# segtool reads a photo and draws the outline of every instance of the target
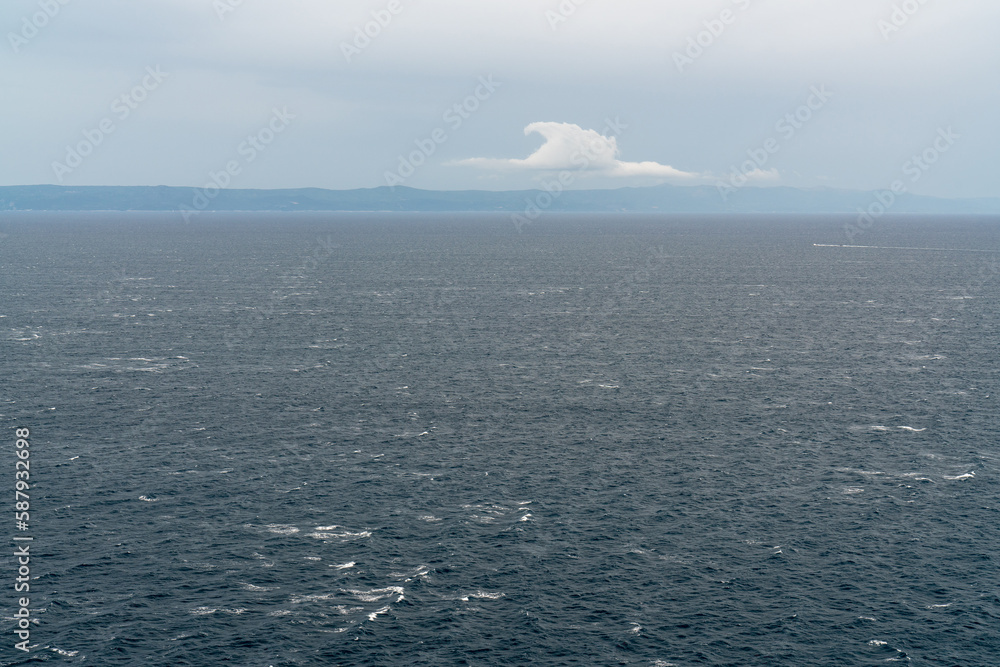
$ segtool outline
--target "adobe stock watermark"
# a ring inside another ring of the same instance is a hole
[[[543,190],[533,197],[526,198],[526,206],[522,213],[512,215],[511,219],[519,234],[523,232],[523,228],[536,220],[559,199],[564,191],[576,181],[577,174],[587,171],[593,163],[599,159],[608,157],[608,146],[606,142],[595,139],[593,144],[571,155],[570,162],[577,167],[576,172],[567,169],[560,171],[554,180],[542,180]],[[617,116],[613,121],[605,118],[605,128],[601,133],[602,139],[607,137],[609,133],[617,138],[627,127]]]
[[[562,0],[556,10],[546,10],[545,16],[552,30],[556,31],[561,24],[569,20],[570,17],[575,14],[578,8],[587,3],[587,0]]]
[[[903,179],[895,179],[887,189],[876,192],[874,201],[865,209],[859,208],[857,222],[844,224],[844,232],[849,242],[853,242],[856,238],[872,227],[877,220],[887,213],[895,205],[899,196],[908,192],[906,184]],[[909,183],[917,183],[945,153],[947,153],[961,136],[955,133],[952,128],[938,128],[937,135],[932,144],[918,154],[914,155],[902,165],[901,170],[904,176],[909,176]]]
[[[685,69],[693,64],[704,55],[707,49],[711,48],[730,26],[737,21],[738,15],[734,10],[726,8],[715,18],[703,22],[704,29],[695,35],[688,38],[688,46],[682,51],[674,51],[673,58],[679,73],[684,73]],[[732,4],[736,5],[742,12],[750,8],[753,0],[731,0]]]
[[[213,0],[213,7],[221,23],[224,22],[228,14],[235,12],[240,7],[244,5],[244,0]]]
[[[881,19],[877,22],[877,26],[885,41],[889,41],[893,34],[902,30],[917,13],[927,4],[929,0],[904,0],[902,3],[893,5],[893,10],[888,19]]]
[[[372,43],[393,21],[403,11],[404,7],[402,0],[390,0],[384,9],[371,11],[372,20],[354,29],[354,39],[350,42],[341,42],[340,49],[349,65],[355,57],[362,54]]]
[[[66,154],[63,162],[54,161],[51,166],[59,183],[63,183],[65,177],[81,166],[86,158],[92,154],[117,127],[113,118],[109,116],[102,119],[95,128],[82,130],[83,139],[72,146],[66,145]],[[110,106],[110,111],[119,122],[123,122],[148,99],[149,94],[158,88],[170,74],[160,71],[160,65],[146,67],[146,74],[141,81],[127,92],[114,99]]]
[[[724,202],[728,200],[729,196],[748,184],[755,174],[763,171],[773,155],[777,154],[782,148],[782,141],[774,137],[769,137],[760,147],[747,150],[748,159],[738,167],[733,166],[726,181],[720,180],[716,182],[717,189]],[[825,107],[834,94],[823,85],[810,87],[810,93],[805,102],[794,111],[787,114],[776,122],[774,128],[785,142],[791,141],[799,131],[813,118],[816,113]]]
[[[31,555],[30,548],[33,537],[25,533],[30,530],[30,493],[31,489],[30,478],[31,469],[30,462],[31,444],[29,440],[30,432],[29,428],[16,428],[16,445],[14,513],[14,524],[17,530],[23,532],[14,536],[17,569],[13,587],[13,591],[26,595],[17,599],[17,612],[13,615],[16,622],[15,633],[21,641],[14,644],[14,648],[29,653],[30,629],[33,621],[29,597],[31,582]]]
[[[436,152],[439,146],[447,142],[450,137],[448,130],[438,126],[427,137],[413,141],[417,149],[410,152],[407,156],[399,155],[397,168],[395,172],[386,171],[384,175],[388,186],[392,187],[404,184],[406,180]],[[471,94],[451,107],[442,115],[442,119],[448,126],[451,132],[455,132],[480,108],[482,103],[488,101],[502,84],[493,80],[493,74],[479,77],[479,84]]]
[[[37,4],[41,10],[29,16],[22,17],[20,33],[8,32],[8,39],[15,54],[19,54],[22,47],[26,45],[60,13],[63,7],[69,4],[72,0],[38,0]]]
[[[226,162],[224,168],[218,171],[210,171],[208,175],[210,180],[201,188],[196,190],[191,206],[181,205],[180,210],[186,222],[190,222],[190,217],[196,213],[206,210],[211,202],[232,183],[232,178],[241,174],[245,166],[252,163],[285,131],[295,117],[286,107],[280,110],[273,107],[271,119],[256,132],[247,136],[236,148],[237,157]]]

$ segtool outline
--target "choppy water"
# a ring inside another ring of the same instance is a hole
[[[813,244],[844,244],[843,219],[545,217],[518,234],[507,216],[270,215],[203,217],[186,226],[180,216],[116,214],[56,217],[25,214],[0,218],[0,333],[5,374],[0,414],[13,452],[14,426],[32,429],[33,652],[14,651],[12,586],[5,586],[0,664],[180,665],[540,665],[933,665],[1000,665],[1000,516],[998,512],[1000,224],[994,220],[883,220],[851,249]],[[13,456],[3,477],[13,487]]]

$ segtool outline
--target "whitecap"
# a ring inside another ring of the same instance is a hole
[[[510,512],[510,508],[493,504],[494,505],[486,505],[479,504],[475,505],[462,505],[463,509],[469,509],[476,510],[483,514],[471,514],[470,518],[486,524],[493,523],[496,519],[504,516],[506,512]]]
[[[839,472],[848,472],[862,475],[867,476],[884,476],[886,473],[882,471],[868,471],[859,469],[845,468],[837,468],[836,471]]]
[[[341,615],[348,615],[359,612],[364,611],[364,607],[348,607],[344,605],[338,605],[334,607]]]
[[[911,432],[917,433],[922,432],[927,430],[926,427],[922,428],[916,428],[909,426],[899,426],[898,429],[905,430]]]
[[[385,587],[387,588],[373,589],[368,591],[348,589],[343,591],[354,595],[359,601],[366,602],[376,602],[394,595],[398,594],[401,600],[405,589],[401,587]]]
[[[208,615],[220,612],[235,615],[239,615],[248,611],[244,608],[225,609],[227,608],[212,608],[202,606],[204,607],[199,607],[191,611],[191,614],[196,615]]]
[[[957,476],[944,476],[944,480],[954,481],[958,481],[975,478],[975,472],[970,472],[965,474]]]
[[[267,591],[272,590],[271,588],[253,585],[253,584],[243,582],[241,585],[244,590],[256,592],[263,592]]]
[[[281,524],[270,524],[265,527],[271,533],[282,535],[291,535],[300,532],[298,528],[294,526]]]
[[[367,615],[370,622],[371,621],[375,621],[378,616],[382,614],[387,614],[391,606],[387,605]]]
[[[343,570],[352,568],[356,565],[355,561],[350,562],[338,565],[330,565],[329,567],[339,570]]]
[[[329,593],[325,594],[301,595],[292,595],[289,601],[293,604],[298,604],[306,602],[310,602],[326,600],[336,597],[336,593]]]
[[[426,565],[421,565],[408,572],[391,572],[389,576],[399,579],[404,577],[406,581],[410,581],[415,577],[426,577],[431,569]]]
[[[915,481],[928,481],[933,482],[933,479],[923,476],[923,473],[915,472],[910,473],[905,473],[900,475],[901,478],[907,478],[912,479]]]
[[[268,560],[264,555],[255,552],[251,555],[257,559],[263,561],[261,564],[265,567],[273,567],[274,563]],[[209,567],[214,567],[213,565]]]
[[[156,502],[159,500],[156,498],[150,498],[144,495],[140,495],[138,499],[142,501],[149,502]]]
[[[470,598],[496,600],[507,596],[501,592],[493,593],[479,590],[461,598],[462,601],[469,601]]]
[[[318,532],[308,533],[307,536],[312,538],[325,540],[332,539],[343,539],[347,540],[360,539],[371,537],[372,533],[369,531],[359,531],[355,532],[349,531],[345,531],[341,532]]]

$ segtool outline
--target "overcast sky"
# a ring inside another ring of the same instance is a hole
[[[204,186],[214,176],[234,188],[318,187],[340,189],[396,184],[432,189],[500,189],[534,187],[572,169],[571,187],[717,183],[745,177],[754,184],[879,189],[905,176],[912,192],[949,197],[998,196],[1000,2],[992,0],[246,0],[4,0],[0,5],[0,91],[0,184]]]

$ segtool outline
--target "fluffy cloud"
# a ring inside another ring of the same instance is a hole
[[[528,125],[524,131],[526,135],[538,133],[546,141],[539,149],[524,159],[473,158],[457,161],[452,164],[496,170],[563,170],[586,171],[606,176],[625,177],[653,176],[668,179],[690,180],[704,178],[701,174],[682,171],[671,166],[649,161],[639,162],[628,162],[618,159],[620,153],[616,137],[603,135],[594,129],[586,130],[575,124],[552,122],[537,122]]]

